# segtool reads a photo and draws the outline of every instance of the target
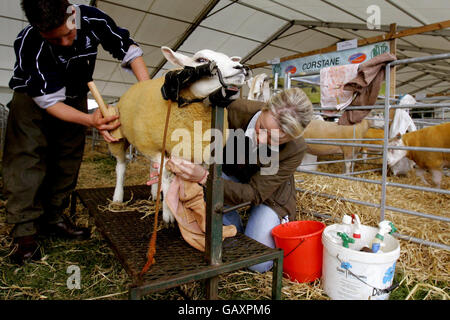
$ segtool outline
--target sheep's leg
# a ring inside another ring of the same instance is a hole
[[[345,162],[345,174],[348,174],[352,172],[351,166],[352,168],[352,162]]]
[[[164,196],[167,195],[170,185],[173,179],[173,175],[164,165],[161,185],[161,189]],[[162,202],[163,216],[163,220],[167,223],[172,223],[176,220],[175,219],[170,209],[164,200]]]
[[[368,149],[365,149],[365,147],[362,151],[362,159],[364,159],[363,162],[365,165],[367,162],[368,154],[367,156]]]
[[[150,158],[151,163],[150,168],[150,175],[154,172],[155,172],[159,175],[160,168],[161,154],[162,153],[157,153],[157,154],[151,157]],[[158,185],[158,183],[155,183],[150,186],[151,192],[151,199],[154,201],[156,201],[157,197]],[[155,169],[154,165],[158,165],[157,166]]]
[[[345,174],[350,174],[348,173],[352,172],[352,162],[346,161],[348,162],[344,162],[345,172]],[[343,150],[344,160],[349,160],[353,158],[351,158],[352,154],[351,152],[347,152],[350,150]]]
[[[350,161],[351,167],[351,172],[354,172],[355,163],[353,160],[351,163]],[[353,147],[352,150],[351,159],[355,159],[355,151]]]
[[[114,192],[113,201],[114,202],[123,202],[124,190],[123,186],[124,184],[124,180],[126,169],[126,163],[125,159],[121,159],[117,158],[116,169],[116,184]]]
[[[352,148],[345,147],[341,147],[341,148],[343,155],[344,160],[348,160],[352,159],[352,156],[353,152]],[[345,174],[352,172],[352,162],[344,162],[344,166]]]
[[[432,169],[431,172],[432,176],[432,180],[434,184],[435,184],[437,188],[441,188],[441,179],[442,181],[443,172],[440,170]]]
[[[416,168],[415,172],[417,177],[421,178],[422,182],[427,185],[429,186],[430,185],[426,180],[424,174],[425,176],[425,170],[420,168]]]
[[[164,166],[162,175],[161,180],[161,189],[162,195],[161,202],[161,206],[163,213],[163,221],[167,223],[173,223],[175,219],[168,206],[164,200],[164,196],[167,194],[170,184],[173,179],[173,174],[166,169],[166,163],[169,159],[164,158]],[[161,157],[161,153],[160,153],[151,158],[152,165],[150,167],[150,172],[157,171],[159,174]],[[158,184],[156,183],[151,186],[151,191],[152,199],[156,202],[158,189]],[[153,168],[153,164],[159,164],[158,168]]]
[[[122,141],[114,144],[109,144],[109,149],[115,157],[117,161],[116,166],[116,184],[113,197],[113,202],[123,202],[124,190],[123,188],[124,184],[124,180],[126,169],[126,150],[128,143]]]
[[[151,188],[151,197],[153,201],[156,201],[157,195],[158,185],[159,184],[156,183],[152,184],[150,188]],[[152,163],[150,167],[150,175],[155,172],[159,173],[159,168],[155,168],[154,169],[153,164],[158,163],[160,162],[153,162],[152,160]]]

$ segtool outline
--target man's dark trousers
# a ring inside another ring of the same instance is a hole
[[[6,222],[15,225],[12,232],[12,237],[22,237],[36,234],[38,230],[38,223],[57,223],[62,221],[61,217],[62,213],[69,203],[69,198],[76,185],[84,150],[86,127],[66,122],[53,117],[40,107],[25,93],[14,92],[13,98],[9,105],[10,110],[8,118],[2,164],[2,170],[4,185],[4,193],[7,198],[6,211]],[[65,103],[83,112],[87,112],[87,99],[85,98],[67,99]]]

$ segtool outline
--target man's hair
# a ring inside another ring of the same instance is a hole
[[[71,4],[66,0],[21,0],[21,5],[24,12],[30,24],[38,29],[42,32],[47,32],[59,27],[64,24],[71,13],[67,13],[67,9]]]
[[[290,88],[272,96],[262,109],[264,111],[271,111],[273,114],[279,125],[281,130],[293,138],[297,138],[302,135],[303,132],[310,122],[313,114],[313,107],[311,102],[305,93],[300,88]]]

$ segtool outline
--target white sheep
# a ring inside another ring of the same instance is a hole
[[[113,202],[123,202],[123,188],[126,165],[126,148],[131,144],[153,162],[160,163],[165,122],[168,105],[168,101],[164,100],[161,93],[161,88],[164,82],[163,77],[134,84],[121,98],[118,104],[122,134],[126,138],[117,143],[109,144],[110,151],[117,158],[116,171],[117,179],[113,198]],[[187,160],[197,163],[207,159],[202,158],[203,154],[209,154],[210,136],[207,131],[211,128],[211,108],[200,102],[194,103],[180,109],[175,101],[172,105],[167,137],[165,161],[171,154],[173,149],[180,144],[178,139],[171,139],[173,132],[178,129],[186,129],[194,138],[194,122],[201,121],[201,126],[203,141],[193,141],[202,144],[201,148],[202,154],[193,151],[200,150],[194,144],[190,142],[191,156],[183,154],[179,155]],[[240,63],[241,57],[229,57],[224,54],[205,49],[197,52],[191,57],[174,52],[169,47],[161,47],[162,52],[165,58],[174,65],[181,68],[188,66],[195,67],[209,62],[214,61],[221,72],[225,84],[240,87],[245,83],[247,72]],[[217,75],[210,77],[204,77],[180,91],[180,96],[186,99],[205,98],[222,86]],[[162,180],[162,193],[166,193],[170,185],[171,173],[164,169]],[[163,201],[163,220],[168,223],[175,219],[167,206]],[[156,184],[152,186],[152,197],[156,200],[157,186]],[[227,128],[226,117],[224,127]]]

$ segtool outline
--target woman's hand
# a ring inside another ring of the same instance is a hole
[[[202,184],[206,183],[209,172],[204,168],[200,165],[192,163],[189,161],[180,158],[172,157],[166,162],[166,167],[178,176],[184,180],[195,182]],[[148,180],[146,184],[150,186],[158,182],[159,178],[159,170],[155,170],[150,173],[150,180]],[[153,169],[159,169],[159,163],[153,163],[152,165]]]
[[[180,158],[171,157],[166,164],[168,169],[175,173],[178,176],[184,180],[195,182],[202,184],[206,183],[209,172],[202,166]]]
[[[159,163],[154,162],[152,165],[153,170],[151,170],[150,175],[150,180],[148,180],[146,184],[149,186],[154,185],[152,184],[158,183],[159,179],[159,167],[160,167]]]

